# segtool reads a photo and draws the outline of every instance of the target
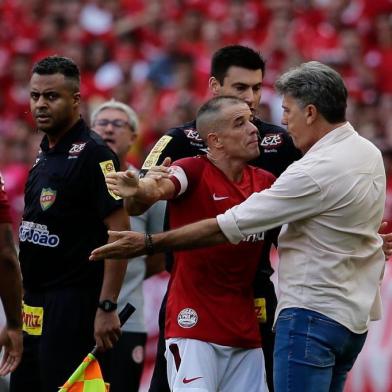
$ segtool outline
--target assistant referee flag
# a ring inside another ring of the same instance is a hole
[[[104,382],[99,364],[95,357],[92,353],[89,353],[78,368],[74,372],[69,379],[59,391],[60,392],[109,392],[109,385]]]

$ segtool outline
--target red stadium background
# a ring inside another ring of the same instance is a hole
[[[280,101],[271,88],[277,76],[292,66],[307,60],[318,60],[333,66],[343,75],[350,94],[347,116],[357,131],[375,143],[383,152],[388,181],[388,190],[385,217],[392,229],[392,0],[110,0],[0,0],[0,170],[3,174],[11,204],[15,230],[18,226],[23,208],[23,190],[28,170],[34,161],[41,136],[35,132],[29,109],[29,77],[32,64],[45,55],[58,54],[73,58],[80,66],[82,77],[83,116],[87,119],[96,104],[113,97],[131,105],[140,117],[141,131],[139,141],[129,154],[129,161],[139,166],[155,141],[170,127],[192,119],[200,103],[208,97],[207,86],[211,54],[221,46],[237,43],[251,46],[261,51],[267,62],[259,111],[261,118],[280,124]],[[345,392],[392,392],[392,271],[388,263],[382,288],[384,315],[382,320],[371,324],[366,345],[349,377]],[[157,319],[159,306],[167,281],[167,274],[162,274],[145,281],[145,313],[149,331],[146,364],[141,391],[146,391],[153,364],[157,334]]]

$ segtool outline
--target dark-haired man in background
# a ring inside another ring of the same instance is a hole
[[[79,69],[73,61],[64,57],[52,56],[39,61],[33,68],[30,84],[30,107],[38,129],[45,133],[37,159],[30,172],[25,191],[25,208],[19,232],[20,246],[20,262],[23,276],[24,296],[24,341],[25,349],[20,366],[11,376],[10,391],[17,392],[31,389],[41,392],[52,392],[57,390],[68,378],[95,344],[102,350],[109,348],[117,341],[120,333],[120,324],[116,310],[116,303],[126,268],[126,260],[117,263],[101,262],[95,265],[88,262],[88,255],[93,248],[108,241],[107,228],[125,230],[129,225],[122,201],[108,192],[104,178],[106,173],[119,168],[116,156],[96,133],[91,131],[80,117],[80,80]]]

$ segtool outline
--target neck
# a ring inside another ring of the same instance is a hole
[[[345,121],[337,123],[332,124],[325,121],[322,121],[318,130],[318,139],[320,139],[332,131],[344,125],[348,121]]]
[[[233,159],[226,156],[222,156],[219,154],[214,154],[209,152],[206,157],[218,168],[223,172],[230,181],[234,182],[238,182],[242,181],[244,169],[246,165],[246,162],[242,160]]]
[[[63,128],[58,132],[54,134],[52,134],[46,133],[48,140],[49,144],[49,148],[51,148],[55,146],[63,137],[76,123],[79,119],[79,117],[78,117],[72,121],[68,126],[66,126]]]

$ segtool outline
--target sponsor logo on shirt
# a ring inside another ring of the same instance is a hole
[[[172,139],[172,137],[167,135],[163,135],[158,141],[150,152],[149,154],[144,162],[141,170],[148,170],[152,167],[156,165],[162,152],[167,145]]]
[[[82,152],[85,147],[87,143],[88,142],[85,142],[81,143],[76,143],[72,144],[72,146],[69,151],[69,154],[68,159],[73,159],[77,158],[80,153]]]
[[[115,171],[115,169],[114,164],[112,160],[108,160],[99,163],[101,169],[105,177],[108,173],[116,172]],[[122,197],[118,196],[108,189],[109,194],[116,200],[120,200],[121,198]]]
[[[44,312],[42,307],[35,307],[29,306],[23,303],[22,315],[23,325],[23,331],[30,335],[40,336],[42,333],[43,314]]]
[[[38,152],[38,154],[34,163],[32,166],[33,168],[39,163],[41,154],[42,154],[42,150],[40,149]]]
[[[43,188],[41,192],[40,199],[40,204],[43,211],[44,211],[51,207],[55,201],[57,192],[56,190],[52,190],[51,188]]]
[[[268,149],[269,149],[280,146],[283,142],[282,136],[279,134],[267,134],[262,138],[260,142],[260,146],[265,148]]]
[[[177,319],[178,325],[183,328],[190,328],[194,327],[197,323],[198,321],[198,317],[197,313],[194,309],[190,308],[185,308],[179,312]]]
[[[199,142],[203,142],[203,141],[198,132],[194,129],[190,128],[191,129],[185,129],[184,132],[187,137],[187,138],[198,141]]]
[[[21,242],[30,242],[42,246],[52,247],[56,247],[59,245],[60,241],[59,237],[54,234],[50,234],[48,230],[46,225],[42,225],[37,223],[26,221],[22,221],[21,225],[19,229],[19,238]]]
[[[200,376],[199,377],[195,377],[187,379],[185,376],[182,381],[183,381],[184,384],[187,384],[202,378],[204,377]]]
[[[243,241],[246,242],[256,242],[264,240],[265,234],[266,233],[262,232],[260,233],[252,234],[247,236]]]
[[[227,196],[219,196],[214,193],[213,194],[213,200],[216,201],[224,200],[230,198]]]

